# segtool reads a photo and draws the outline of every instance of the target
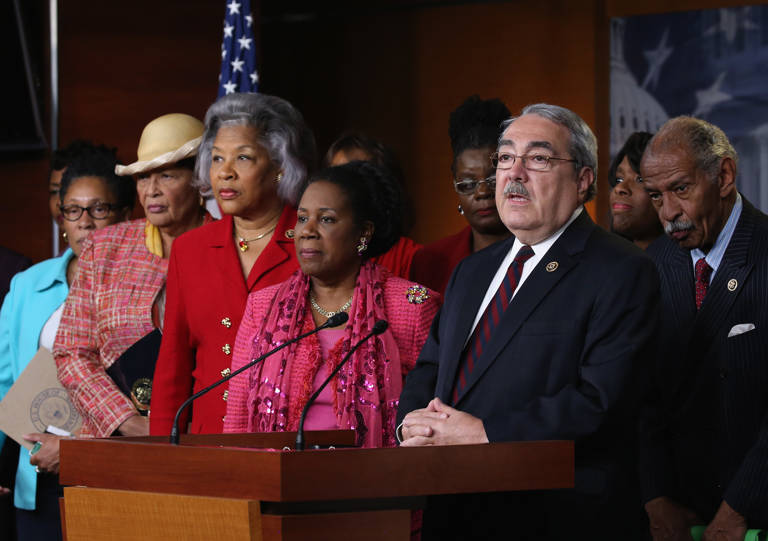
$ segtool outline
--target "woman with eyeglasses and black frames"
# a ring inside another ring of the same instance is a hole
[[[502,122],[512,116],[506,106],[498,99],[483,100],[474,94],[451,113],[449,131],[453,153],[452,171],[454,188],[458,196],[458,211],[469,223],[462,231],[427,245],[415,254],[411,266],[410,278],[443,294],[455,266],[465,257],[509,236],[510,233],[501,221],[495,203],[495,172],[490,156],[496,150]]]
[[[93,232],[126,219],[133,208],[135,193],[132,179],[114,174],[116,161],[114,149],[84,143],[68,165],[61,181],[59,209],[61,213],[61,227],[69,247],[61,256],[44,261],[15,276],[0,312],[0,400],[40,348],[52,349],[69,288],[77,271],[84,240]],[[32,457],[24,450],[20,453],[14,492],[18,539],[61,539],[58,500],[58,437],[50,434],[27,434],[26,438],[43,444]],[[0,433],[0,447],[4,442],[4,434]],[[0,493],[9,490],[0,486]]]

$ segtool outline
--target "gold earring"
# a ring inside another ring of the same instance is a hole
[[[63,240],[67,241],[67,233],[68,232],[64,231],[62,233]]]
[[[283,173],[281,172],[279,172],[276,177],[276,183],[280,183],[282,179],[283,175]]]
[[[359,256],[363,256],[361,255],[367,250],[368,246],[368,239],[364,236],[360,238],[360,242],[357,246],[357,251]]]
[[[464,210],[461,204],[458,204],[458,211],[460,215],[464,215]]]

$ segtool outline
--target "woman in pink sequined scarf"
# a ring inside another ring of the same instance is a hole
[[[287,281],[251,294],[238,332],[232,364],[232,372],[284,342],[325,323],[336,312],[347,311],[350,320],[341,327],[325,329],[286,348],[230,381],[224,432],[296,431],[301,413],[307,401],[355,343],[369,333],[377,319],[390,323],[387,332],[365,341],[307,411],[306,430],[355,429],[358,444],[367,448],[396,445],[394,420],[405,374],[413,367],[439,306],[439,295],[418,284],[394,276],[369,260],[389,249],[400,238],[402,207],[398,184],[386,172],[369,163],[353,162],[346,165],[329,168],[315,175],[304,192],[298,206],[295,243],[300,269]]]

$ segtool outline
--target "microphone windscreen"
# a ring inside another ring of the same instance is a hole
[[[349,318],[348,313],[344,312],[339,312],[330,317],[325,324],[326,328],[332,328],[343,324],[347,322]]]
[[[388,327],[388,322],[385,320],[379,320],[377,321],[376,321],[373,327],[372,332],[376,335],[382,334]]]

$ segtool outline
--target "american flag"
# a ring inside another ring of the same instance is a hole
[[[256,92],[258,88],[258,76],[255,59],[255,44],[253,28],[253,20],[250,0],[229,0],[226,5],[223,33],[221,70],[219,80],[218,97],[236,92]]]

